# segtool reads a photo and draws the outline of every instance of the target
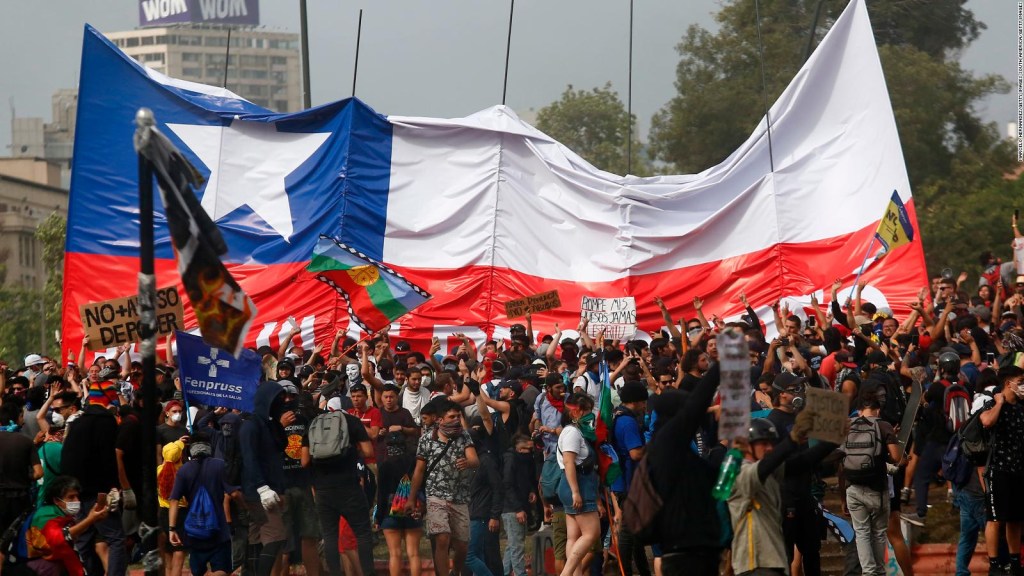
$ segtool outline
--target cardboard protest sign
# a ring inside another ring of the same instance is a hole
[[[746,437],[749,431],[751,406],[750,397],[750,365],[747,342],[742,332],[730,329],[720,334],[717,340],[720,363],[720,381],[719,390],[721,401],[721,409],[718,430],[719,438],[732,440],[738,437]]]
[[[559,295],[557,290],[545,292],[506,302],[504,305],[506,317],[510,319],[524,316],[528,313],[535,313],[555,309],[561,306]]]
[[[85,333],[89,338],[89,349],[93,351],[102,350],[123,344],[141,341],[139,325],[140,311],[137,294],[126,297],[82,305],[79,309]],[[184,316],[183,303],[175,286],[158,289],[156,296],[157,335],[167,335],[184,328]]]
[[[810,412],[814,415],[813,425],[807,437],[838,444],[842,444],[845,440],[846,426],[849,419],[849,400],[843,393],[808,387],[806,391],[806,405],[804,410]]]
[[[632,337],[636,330],[636,305],[633,297],[601,298],[597,297],[583,296],[581,306],[581,319],[588,319],[587,334],[595,338],[600,331],[604,330],[605,339],[627,339]]]

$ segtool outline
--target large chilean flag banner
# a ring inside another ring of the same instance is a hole
[[[321,233],[399,272],[434,297],[393,326],[396,336],[418,341],[462,331],[476,338],[508,335],[503,302],[557,289],[564,308],[535,315],[534,326],[543,332],[577,325],[581,296],[635,296],[640,330],[655,331],[663,325],[653,297],[660,296],[675,316],[692,316],[692,297],[702,296],[706,310],[728,319],[743,312],[735,296],[742,290],[767,321],[771,302],[788,298],[793,309],[838,278],[850,285],[894,191],[903,200],[916,233],[914,205],[886,87],[863,0],[854,0],[771,109],[771,158],[764,119],[747,141],[720,164],[697,174],[644,178],[604,173],[499,105],[460,120],[381,116],[356,98],[292,114],[275,114],[222,89],[172,79],[138,65],[89,26],[85,32],[65,264],[64,341],[75,350],[82,336],[78,305],[132,294],[135,290],[139,245],[136,157],[132,147],[133,119],[139,106],[153,109],[158,126],[208,179],[198,196],[230,247],[224,263],[259,309],[246,345],[278,345],[296,320],[305,344],[330,339],[339,330],[358,331],[338,293],[306,270]],[[866,269],[866,298],[901,315],[927,280],[920,240],[901,246]],[[160,285],[179,281],[160,200],[156,197],[157,274]],[[186,308],[186,328],[195,327],[192,312]]]

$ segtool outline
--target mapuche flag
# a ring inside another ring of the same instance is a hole
[[[411,283],[397,272],[364,254],[329,237],[321,236],[315,248],[307,270],[316,274],[316,278],[326,283],[338,291],[349,304],[348,311],[351,318],[366,331],[371,332],[385,328],[393,321],[426,302],[432,296],[423,289]]]
[[[153,127],[145,141],[137,142],[138,152],[149,161],[157,178],[180,276],[194,312],[204,341],[211,346],[224,349],[238,357],[252,320],[257,312],[255,305],[229,273],[219,258],[229,250],[219,230],[194,194],[193,188],[203,184],[203,178],[196,169],[167,138]]]

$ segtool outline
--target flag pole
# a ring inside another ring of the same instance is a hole
[[[632,130],[633,126],[632,121],[632,87],[633,65],[633,44],[634,22],[634,1],[630,0],[629,11],[629,38],[628,61],[627,100],[627,175],[632,172]]]
[[[360,8],[357,29],[356,48],[355,53],[352,86],[352,97],[354,98],[356,94],[356,86],[361,39],[361,29],[363,12]]]
[[[507,85],[510,56],[510,51],[515,0],[511,0],[509,16],[509,21],[507,38],[505,63],[503,85],[502,105],[506,105]]]
[[[307,0],[300,0],[300,37],[302,66],[303,88],[303,99],[304,109],[311,109],[311,99],[310,76],[308,39]]]
[[[865,263],[870,253],[877,238],[877,234],[873,234],[863,258],[852,286],[851,287],[850,292],[847,298],[851,298],[859,282],[859,280],[863,272],[869,265]]]
[[[759,0],[754,1],[758,44],[763,96],[765,117],[770,166],[771,172],[774,173],[774,162],[772,144],[770,111],[768,102],[767,85],[765,69],[764,50],[761,29],[761,22],[759,12]]]
[[[139,298],[142,371],[141,395],[143,402],[141,429],[142,455],[142,474],[143,484],[137,492],[139,509],[142,522],[148,527],[158,527],[156,492],[156,455],[152,447],[156,445],[157,401],[155,377],[156,343],[155,282],[154,261],[153,184],[154,175],[152,164],[140,153],[151,137],[155,121],[152,111],[141,107],[136,114],[135,148],[138,155],[140,246]],[[143,562],[146,576],[156,576],[160,571],[160,558],[154,542],[152,549],[147,553]],[[140,526],[140,536],[144,532]]]
[[[223,88],[227,89],[228,85],[228,73],[230,56],[231,27],[227,27],[227,43],[225,56],[225,60],[223,80]]]

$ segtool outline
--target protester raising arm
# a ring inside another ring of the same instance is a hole
[[[526,333],[528,345],[531,351],[536,350],[536,342],[533,329],[532,322],[532,315],[529,311],[525,314],[526,328]]]
[[[340,345],[343,341],[346,334],[346,331],[343,329],[339,329],[336,334],[332,342],[330,353],[331,358],[339,356],[341,352]]]
[[[297,325],[293,325],[291,329],[286,336],[281,341],[277,356],[280,359],[285,357],[288,351],[293,346],[293,338],[301,332],[301,328]]]
[[[589,324],[589,318],[583,318],[580,322],[577,329],[581,340],[586,347],[591,350],[595,350],[595,346],[593,341],[587,333],[587,328]]]
[[[831,301],[830,306],[833,318],[833,320],[843,325],[848,326],[849,322],[847,316],[840,305],[838,298],[838,292],[842,285],[842,280],[837,278],[833,283],[831,289]]]
[[[676,338],[683,338],[679,330],[675,325],[669,312],[661,297],[655,295],[654,302],[659,308],[666,326],[668,327],[671,337]]]
[[[694,306],[697,319],[700,321],[701,325],[706,331],[710,332],[712,328],[704,314],[702,309],[703,307],[703,302],[699,296],[695,296],[693,300],[693,306]]]
[[[78,358],[78,366],[85,367],[86,350],[90,342],[90,338],[87,333],[83,338]]]

